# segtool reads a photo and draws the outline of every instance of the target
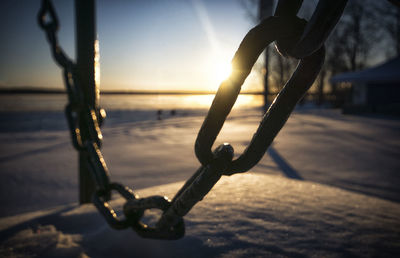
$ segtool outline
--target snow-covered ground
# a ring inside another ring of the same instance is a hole
[[[71,146],[62,112],[19,112],[17,116],[10,112],[3,112],[0,117],[0,174],[0,217],[0,256],[20,255],[73,256],[84,254],[95,257],[123,256],[140,257],[203,257],[207,256],[230,257],[272,256],[277,257],[323,257],[366,256],[395,257],[400,255],[400,161],[400,120],[378,117],[344,116],[337,110],[300,109],[293,114],[260,163],[249,173],[223,178],[204,200],[191,211],[186,218],[187,235],[179,241],[160,241],[139,239],[131,230],[117,231],[110,229],[91,205],[77,206],[77,155]],[[155,111],[111,111],[103,129],[104,138],[103,153],[111,173],[112,181],[120,182],[132,188],[142,196],[165,194],[171,198],[186,179],[198,168],[199,164],[194,155],[193,143],[204,116],[203,110],[178,111],[176,116],[165,115],[165,119],[157,121]],[[238,155],[243,151],[259,123],[261,111],[240,109],[233,112],[223,129],[217,143],[230,142]]]

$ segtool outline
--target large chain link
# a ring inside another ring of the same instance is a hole
[[[184,236],[185,230],[183,218],[195,204],[202,200],[223,175],[229,175],[247,171],[258,163],[273,140],[285,123],[297,103],[311,86],[320,70],[324,59],[324,42],[341,16],[347,0],[330,1],[320,0],[309,23],[297,17],[297,13],[302,4],[302,0],[279,0],[275,16],[265,19],[245,36],[232,60],[233,71],[229,78],[221,84],[196,139],[195,154],[202,165],[182,187],[171,201],[162,196],[155,196],[140,198],[129,188],[117,183],[110,183],[108,169],[100,149],[102,137],[100,127],[105,115],[105,110],[95,110],[83,101],[82,90],[76,75],[76,66],[65,54],[58,44],[56,34],[59,23],[53,6],[49,0],[43,0],[38,16],[39,24],[45,31],[51,47],[53,57],[64,70],[64,78],[70,102],[66,105],[66,113],[73,144],[77,150],[86,152],[89,157],[88,166],[97,185],[97,190],[93,198],[94,204],[110,226],[116,229],[131,227],[142,237],[164,239],[178,239]],[[224,144],[211,151],[213,145],[222,127],[238,96],[241,86],[248,75],[261,52],[275,40],[277,48],[283,55],[300,59],[296,70],[274,101],[264,116],[257,131],[242,155],[233,161],[234,151],[232,145]],[[124,218],[119,218],[108,202],[112,191],[117,191],[126,201],[123,208]],[[140,222],[145,210],[154,208],[164,211],[154,228]],[[89,129],[89,139],[82,143],[81,130],[78,122],[81,114],[85,114],[83,120]]]

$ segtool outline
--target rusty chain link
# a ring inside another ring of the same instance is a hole
[[[185,228],[183,218],[195,204],[202,200],[223,175],[230,175],[247,171],[257,164],[289,117],[295,106],[312,84],[319,72],[324,60],[324,42],[338,21],[348,0],[329,1],[320,0],[309,22],[295,16],[302,5],[302,0],[279,0],[274,16],[267,18],[247,33],[234,56],[232,62],[233,70],[229,78],[221,84],[205,119],[199,131],[195,144],[195,153],[202,166],[186,182],[171,201],[162,196],[155,196],[140,198],[129,188],[120,184],[110,182],[108,168],[100,150],[102,138],[100,127],[105,117],[104,109],[95,110],[85,103],[76,73],[76,66],[66,55],[58,44],[56,34],[59,24],[54,8],[50,0],[42,0],[42,5],[38,14],[39,25],[45,31],[51,47],[53,57],[64,70],[64,79],[70,101],[65,109],[74,148],[89,154],[88,167],[97,185],[97,190],[93,197],[94,204],[110,226],[116,229],[123,229],[130,227],[139,235],[146,238],[169,239],[178,239],[184,236]],[[233,161],[234,151],[232,145],[224,144],[211,151],[213,145],[240,92],[241,86],[248,75],[261,52],[275,40],[278,51],[285,56],[301,59],[295,71],[268,109],[250,143],[242,154]],[[145,210],[154,208],[162,210],[162,216],[153,228],[140,222]],[[126,201],[123,207],[124,218],[119,218],[109,202],[111,191],[117,191]],[[88,128],[89,140],[82,142],[81,129],[78,122],[81,114],[85,114],[84,120]]]

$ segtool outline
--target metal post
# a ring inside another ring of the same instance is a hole
[[[96,39],[95,18],[95,5],[94,0],[75,0],[76,28],[76,39],[77,73],[79,85],[82,89],[85,101],[90,106],[97,109],[98,107],[99,93],[98,85],[96,85],[95,74],[95,43]],[[95,182],[90,173],[87,166],[88,155],[84,152],[79,152],[79,188],[80,186],[79,196],[80,204],[90,203],[94,192],[96,189]],[[87,134],[88,130],[86,130],[87,124],[80,120],[80,126],[82,133],[82,137],[83,143],[89,136]],[[84,117],[83,113],[80,117]]]

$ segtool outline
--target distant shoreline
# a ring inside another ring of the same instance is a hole
[[[143,90],[108,90],[104,91],[101,91],[101,95],[122,95],[180,95],[204,95],[215,94],[215,91],[155,91],[147,90],[149,91]],[[0,88],[0,94],[66,94],[66,91],[62,89],[58,89],[36,88],[14,88],[8,87],[6,88]],[[262,95],[264,92],[242,92],[239,94],[254,95]]]

